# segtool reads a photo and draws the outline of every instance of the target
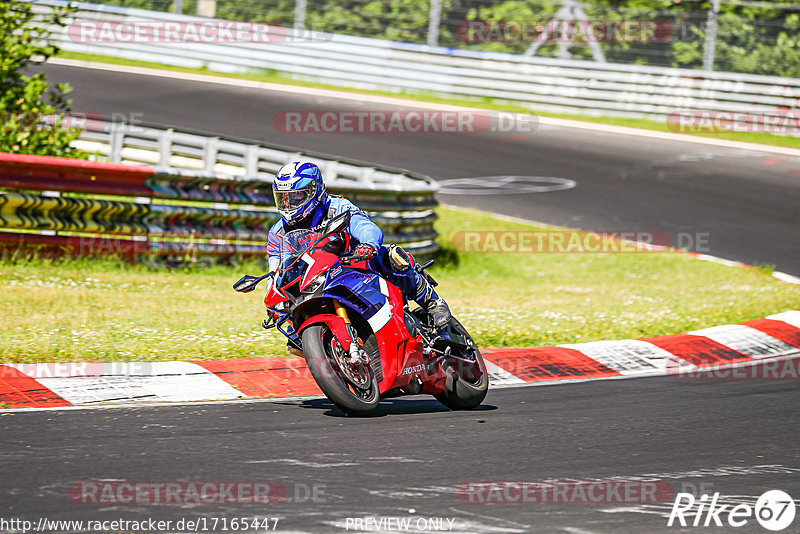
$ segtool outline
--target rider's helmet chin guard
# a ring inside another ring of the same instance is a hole
[[[273,182],[273,192],[277,209],[286,223],[296,223],[310,216],[327,197],[327,191],[323,179],[321,171],[317,165],[307,162],[296,161],[285,165],[278,171]]]

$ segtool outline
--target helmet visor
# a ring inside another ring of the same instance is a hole
[[[274,191],[275,204],[279,212],[290,214],[303,207],[313,196],[315,192],[315,184],[312,183],[301,189],[286,191]]]

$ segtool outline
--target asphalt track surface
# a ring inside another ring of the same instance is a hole
[[[797,446],[799,381],[795,380],[691,380],[663,377],[491,390],[481,410],[451,413],[429,397],[382,401],[381,416],[365,420],[344,417],[325,399],[140,408],[18,413],[0,416],[0,456],[3,465],[0,495],[4,517],[99,520],[188,519],[203,517],[279,517],[278,532],[346,532],[347,517],[454,518],[453,532],[644,533],[677,531],[666,526],[671,504],[568,503],[490,504],[462,502],[455,489],[465,481],[620,480],[642,477],[664,481],[677,491],[720,493],[720,503],[744,502],[752,505],[762,492],[780,488],[796,498],[800,493],[800,451]],[[220,481],[281,482],[292,501],[263,506],[245,504],[178,506],[76,504],[69,499],[68,490],[77,481]],[[714,532],[766,532],[753,519],[742,528],[714,528]],[[317,501],[305,500],[306,489],[317,484]]]
[[[455,413],[424,397],[384,401],[380,417],[367,420],[344,418],[324,399],[313,399],[97,410],[70,410],[4,414],[0,419],[0,513],[3,518],[100,519],[279,517],[278,532],[346,532],[347,518],[454,518],[454,532],[564,532],[573,534],[677,531],[666,526],[671,501],[659,504],[486,504],[462,502],[454,491],[465,481],[628,480],[639,477],[667,481],[677,491],[720,494],[721,501],[753,503],[765,490],[782,489],[797,499],[800,492],[797,401],[800,385],[796,380],[681,380],[664,377],[491,390],[481,410]],[[142,121],[300,147],[408,168],[440,179],[500,175],[551,176],[575,180],[576,188],[554,193],[446,197],[445,201],[553,223],[591,229],[708,232],[711,253],[748,262],[772,263],[791,274],[800,275],[797,228],[800,159],[763,153],[546,126],[527,139],[510,142],[498,134],[400,135],[286,135],[274,130],[271,117],[278,111],[314,109],[390,109],[345,101],[48,65],[49,80],[73,84],[75,109],[137,115]],[[67,495],[72,483],[96,481],[277,481],[287,486],[291,500],[263,507],[242,504],[167,506],[76,504]],[[316,500],[293,498],[315,484],[321,493]],[[735,532],[766,532],[753,519]]]
[[[68,82],[76,89],[72,95],[75,110],[130,117],[139,121],[268,142],[410,169],[440,179],[491,176],[543,176],[574,180],[577,186],[569,190],[536,194],[512,189],[505,195],[441,195],[442,201],[570,227],[601,231],[664,232],[672,245],[753,264],[772,264],[779,270],[800,277],[800,158],[745,150],[571,128],[541,125],[526,138],[513,140],[520,132],[363,134],[351,133],[284,134],[273,122],[278,113],[290,111],[382,111],[399,109],[395,106],[182,80],[47,64],[44,69],[52,82]]]

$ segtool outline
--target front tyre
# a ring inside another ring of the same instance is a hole
[[[444,391],[436,396],[437,400],[452,410],[467,410],[474,409],[482,403],[488,392],[489,381],[484,360],[473,340],[461,323],[453,317],[450,323],[450,329],[468,340],[469,347],[456,354],[460,359],[449,359],[442,364],[447,377]]]
[[[373,414],[377,409],[380,396],[377,381],[373,375],[369,365],[361,365],[359,370],[343,369],[346,358],[327,325],[317,325],[309,327],[303,331],[302,338],[304,353],[309,369],[316,382],[325,395],[341,410],[350,416],[368,416]]]

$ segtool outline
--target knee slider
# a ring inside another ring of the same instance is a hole
[[[414,260],[412,256],[401,247],[393,244],[388,247],[388,256],[390,268],[395,272],[400,273],[404,273],[414,266]]]

